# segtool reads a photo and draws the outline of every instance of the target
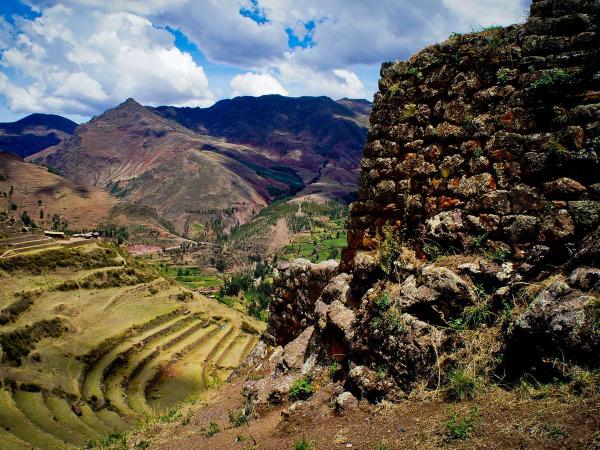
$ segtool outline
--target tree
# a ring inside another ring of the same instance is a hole
[[[116,230],[115,234],[115,238],[118,245],[120,245],[124,242],[129,238],[129,235],[127,229],[123,226],[121,226]]]
[[[22,215],[21,216],[21,220],[25,226],[36,227],[36,225],[34,221],[30,218],[27,212],[28,211],[23,211]]]

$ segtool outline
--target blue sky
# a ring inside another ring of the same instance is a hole
[[[0,5],[0,121],[14,120],[32,112],[44,112],[60,114],[81,122],[131,97],[149,105],[209,106],[220,99],[243,95],[260,95],[274,93],[293,96],[308,95],[325,95],[335,98],[347,97],[371,99],[376,89],[381,62],[406,58],[422,47],[444,39],[452,32],[464,32],[484,26],[522,22],[526,16],[530,0],[325,0],[1,0]]]

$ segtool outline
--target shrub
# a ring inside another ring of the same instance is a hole
[[[429,257],[431,261],[435,262],[436,261],[442,256],[444,255],[443,249],[437,244],[433,243],[427,243],[423,246],[423,250],[425,254]]]
[[[341,367],[340,363],[339,362],[334,360],[334,361],[331,362],[329,366],[329,374],[331,378],[335,377],[336,374],[340,371]]]
[[[3,358],[16,365],[20,365],[21,359],[27,356],[38,342],[44,338],[49,337],[60,337],[67,329],[61,318],[54,318],[49,320],[41,320],[32,324],[14,330],[5,334],[0,334],[0,347],[4,350]]]
[[[379,310],[383,312],[387,310],[391,305],[391,301],[388,293],[387,292],[383,292],[376,298],[375,302]]]
[[[465,440],[475,431],[479,417],[479,412],[477,407],[473,407],[466,415],[460,415],[454,411],[450,411],[449,418],[446,423],[446,429],[448,434],[451,439]]]
[[[477,382],[476,378],[463,369],[454,369],[447,374],[446,383],[445,393],[449,400],[456,401],[463,401],[472,399],[474,397],[477,386]]]
[[[20,298],[16,301],[12,303],[5,308],[0,311],[0,325],[4,325],[10,322],[14,322],[18,317],[22,313],[26,311],[30,308],[33,303],[35,298],[39,297],[41,295],[41,291],[30,291],[28,292],[21,292],[16,295]]]
[[[496,74],[497,80],[499,84],[504,85],[508,84],[511,80],[512,76],[511,75],[511,70],[506,68],[502,68],[498,70]]]
[[[541,77],[529,85],[533,89],[540,89],[552,87],[568,83],[572,79],[572,75],[563,69],[553,69],[543,73]]]
[[[298,380],[293,383],[290,389],[289,396],[292,401],[301,400],[306,400],[312,395],[314,391],[314,387],[312,383],[312,378],[309,376],[307,376]]]
[[[376,239],[377,252],[379,265],[384,273],[389,276],[394,271],[394,264],[399,258],[401,254],[401,237],[398,232],[393,229],[389,224],[385,224]]]
[[[191,300],[193,297],[193,296],[192,292],[188,291],[181,291],[183,292],[179,292],[176,296],[176,299],[179,301],[185,301],[189,299]]]

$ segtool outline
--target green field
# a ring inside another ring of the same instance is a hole
[[[195,266],[173,265],[162,261],[157,263],[155,261],[155,266],[163,277],[174,280],[183,285],[191,289],[202,288],[219,288],[223,283],[222,276],[214,273],[206,273],[204,268]]]
[[[113,429],[125,430],[141,415],[168,410],[178,403],[207,389],[226,377],[242,360],[256,342],[256,335],[242,331],[242,322],[249,322],[258,329],[265,328],[261,323],[232,308],[188,290],[185,286],[219,286],[220,278],[202,272],[196,267],[154,266],[133,258],[112,245],[95,242],[71,249],[43,249],[0,260],[0,344],[0,448],[66,448],[85,445],[90,440],[98,441]]]

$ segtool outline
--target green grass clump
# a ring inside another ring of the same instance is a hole
[[[403,332],[406,329],[400,312],[395,306],[388,306],[383,312],[380,308],[378,312],[372,319],[370,323],[373,330],[381,331],[385,333],[396,334]]]
[[[228,413],[230,423],[235,427],[240,427],[244,425],[248,424],[248,416],[246,415],[246,411],[243,409],[239,411],[231,410],[229,410]]]
[[[406,105],[401,115],[401,120],[406,120],[411,118],[415,116],[417,112],[417,108],[416,104],[412,103]]]
[[[117,450],[127,450],[127,443],[126,434],[118,431],[114,431],[103,437],[100,441],[100,447],[104,449]]]
[[[568,83],[572,79],[572,75],[563,69],[554,69],[547,71],[537,80],[531,83],[530,86],[533,89],[539,89],[552,87]]]
[[[290,389],[289,396],[292,401],[301,400],[306,400],[312,395],[314,391],[314,387],[312,383],[312,378],[309,376],[307,376],[298,380],[293,383]]]
[[[476,329],[482,325],[490,323],[493,319],[494,315],[490,308],[490,305],[484,301],[480,303],[466,307],[458,318],[456,318],[450,322],[450,327],[456,330],[461,331],[468,329]],[[481,296],[482,294],[480,289],[476,289],[477,293]],[[485,291],[483,291],[483,295],[485,295]]]
[[[478,384],[476,377],[472,376],[467,370],[461,369],[454,369],[447,374],[445,393],[449,400],[456,401],[463,401],[473,399],[475,395]]]
[[[497,247],[495,248],[489,249],[484,252],[484,256],[489,259],[496,262],[501,263],[505,262],[509,255],[510,255],[510,251],[501,247]]]
[[[170,408],[166,413],[158,417],[159,422],[166,423],[170,423],[174,422],[178,420],[182,417],[182,413],[179,409],[175,408]]]
[[[314,448],[314,444],[312,442],[302,438],[294,443],[294,450],[310,450]]]
[[[469,236],[468,240],[467,241],[467,245],[470,249],[477,250],[482,248],[484,244],[488,237],[484,234],[480,234],[482,235]]]
[[[460,415],[456,412],[452,410],[450,411],[448,420],[446,422],[446,428],[449,438],[457,440],[465,440],[475,431],[479,418],[479,411],[477,407],[472,407],[468,413],[464,415]]]
[[[221,428],[218,423],[214,422],[210,422],[206,429],[205,429],[204,433],[206,437],[211,437],[221,432]]]
[[[549,151],[553,156],[560,159],[567,155],[568,151],[563,145],[554,138],[552,138],[545,144],[545,149]]]
[[[432,243],[426,243],[423,247],[423,252],[428,256],[430,260],[434,262],[444,255],[444,251],[443,250],[438,244]]]
[[[549,423],[545,423],[542,427],[542,431],[552,440],[559,441],[567,437],[567,433],[560,428],[556,425]]]
[[[402,89],[399,83],[394,83],[396,84],[391,85],[386,92],[385,96],[389,99],[395,97],[398,93],[402,91]]]

